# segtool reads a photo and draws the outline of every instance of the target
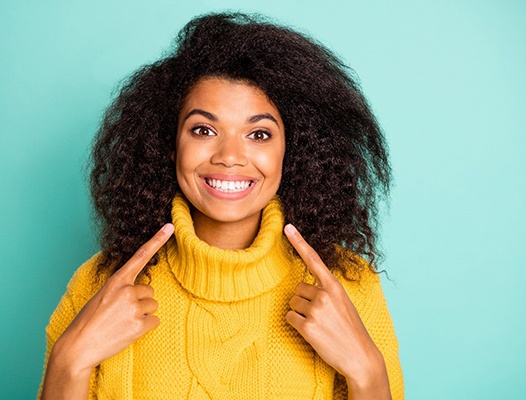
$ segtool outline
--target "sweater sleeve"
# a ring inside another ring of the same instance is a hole
[[[350,282],[340,278],[340,281],[345,289],[356,308],[369,334],[376,345],[383,355],[387,369],[391,393],[393,400],[404,400],[404,386],[402,373],[398,351],[398,341],[395,334],[394,328],[380,282],[379,276],[369,271],[364,271],[359,282]],[[347,399],[347,388],[345,379],[337,373],[334,385],[334,399]]]
[[[97,263],[97,255],[86,262],[77,270],[68,284],[65,294],[62,297],[57,307],[51,316],[50,321],[46,329],[46,351],[43,376],[38,395],[38,400],[41,397],[42,387],[48,361],[54,345],[76,316],[93,295],[99,290],[103,283],[97,280],[94,274]],[[90,389],[89,398],[90,400],[95,398],[94,390],[96,377],[95,370],[90,381]]]

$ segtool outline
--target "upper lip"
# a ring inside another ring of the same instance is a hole
[[[258,179],[250,176],[233,174],[211,173],[213,174],[204,174],[200,175],[201,180],[202,179],[214,179],[224,181],[257,181]]]

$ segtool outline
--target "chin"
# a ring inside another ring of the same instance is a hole
[[[231,205],[222,210],[217,209],[211,210],[205,210],[205,212],[200,212],[208,218],[218,223],[232,223],[241,222],[254,219],[260,217],[262,209],[246,210],[236,210],[234,206]]]

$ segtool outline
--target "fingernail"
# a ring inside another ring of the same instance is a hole
[[[165,233],[171,233],[172,231],[172,224],[166,224],[162,227],[162,231]]]
[[[287,224],[284,229],[286,233],[291,235],[298,232],[297,231],[296,228],[291,224]]]

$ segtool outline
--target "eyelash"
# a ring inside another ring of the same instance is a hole
[[[199,125],[192,128],[191,127],[191,132],[196,135],[199,136],[204,136],[204,137],[208,136],[212,136],[211,134],[205,135],[201,134],[203,133],[198,133],[199,130],[207,130],[213,134],[214,135],[216,134],[214,130],[209,127],[205,125]]]
[[[265,130],[257,130],[248,135],[248,136],[252,138],[256,141],[259,142],[263,142],[268,140],[272,138],[272,134],[269,132]],[[262,139],[257,139],[253,136],[256,134],[262,134],[266,135],[266,137]]]
[[[264,130],[257,130],[253,132],[251,132],[247,137],[251,138],[257,142],[264,142],[272,138],[272,134],[268,131]],[[191,127],[191,132],[196,135],[205,137],[210,136],[216,135],[215,131],[211,128],[205,125],[199,125],[192,128]],[[266,137],[258,139],[254,137],[257,134],[262,134],[266,136]],[[206,135],[198,131],[202,131],[203,130],[208,130],[210,133]]]

